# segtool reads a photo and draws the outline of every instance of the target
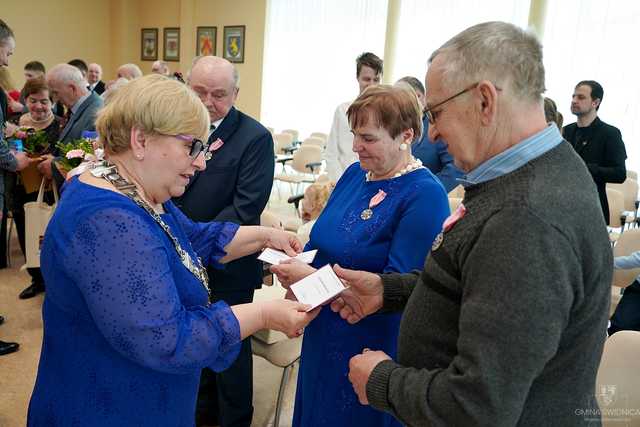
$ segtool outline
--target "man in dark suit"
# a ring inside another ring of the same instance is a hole
[[[61,142],[66,143],[80,138],[84,130],[95,130],[95,119],[97,111],[103,104],[102,98],[87,90],[85,80],[79,69],[69,64],[58,64],[47,73],[47,81],[52,97],[65,106],[70,114],[59,138]],[[55,179],[59,189],[64,181],[64,173],[53,167],[55,157],[51,155],[37,166],[42,175]],[[45,290],[44,282],[32,281],[31,285],[22,291],[18,298],[24,299],[31,298]]]
[[[103,94],[105,90],[105,83],[101,80],[102,74],[102,69],[100,65],[96,63],[92,63],[88,65],[87,81],[89,85],[87,89],[92,92],[96,93],[98,96]]]
[[[208,139],[209,149],[206,169],[195,176],[180,199],[176,201],[185,214],[194,221],[229,221],[242,225],[258,225],[261,214],[268,200],[273,182],[274,164],[273,140],[268,130],[255,120],[233,107],[238,94],[238,73],[231,63],[219,57],[204,56],[195,63],[190,74],[189,84],[208,109],[213,129]],[[250,340],[246,338],[236,362],[224,372],[216,374],[206,368],[203,372],[197,411],[197,424],[215,424],[216,411],[221,426],[250,426],[253,413],[252,398],[252,358]],[[252,302],[254,290],[262,285],[262,265],[253,255],[228,263],[224,270],[208,269],[211,280],[213,301],[223,300],[230,305]]]
[[[575,88],[571,105],[571,112],[577,116],[577,122],[565,126],[563,130],[563,136],[574,148],[586,164],[596,185],[605,220],[609,224],[609,210],[606,192],[606,182],[621,183],[626,180],[626,172],[625,161],[627,157],[625,148],[619,129],[604,122],[596,116],[603,97],[603,88],[598,82],[591,80],[586,80],[578,83]]]

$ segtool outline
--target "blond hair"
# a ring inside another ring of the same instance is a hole
[[[96,121],[96,129],[99,135],[100,141],[108,154],[115,154],[124,152],[130,149],[130,137],[131,129],[135,127],[150,135],[174,135],[183,134],[206,140],[210,123],[209,115],[205,107],[197,96],[185,85],[167,77],[156,74],[152,74],[131,81],[114,92],[108,102],[98,114]]]

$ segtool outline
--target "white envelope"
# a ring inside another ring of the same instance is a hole
[[[266,262],[270,264],[276,265],[285,260],[292,259],[292,257],[288,256],[285,252],[268,248],[266,248],[260,255],[258,258],[260,260]],[[303,252],[294,257],[293,258],[305,263],[308,264],[312,263],[318,250],[314,250]]]
[[[311,305],[310,311],[328,301],[334,298],[346,289],[347,289],[342,282],[337,276],[329,264],[327,264],[313,273],[299,281],[291,285],[290,288],[299,302]]]

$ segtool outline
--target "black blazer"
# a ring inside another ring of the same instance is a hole
[[[574,148],[586,164],[596,185],[606,223],[609,224],[609,209],[606,194],[606,183],[623,183],[626,179],[626,172],[625,161],[627,157],[625,147],[619,130],[615,127],[607,124],[597,117],[587,129],[585,139],[578,142],[576,136],[577,124],[573,123],[563,127],[563,136]]]
[[[181,197],[174,200],[178,207],[192,220],[201,222],[216,221],[228,221],[243,225],[260,225],[260,216],[268,201],[273,183],[274,169],[274,155],[273,140],[269,131],[255,120],[233,107],[209,139],[210,144],[220,138],[223,142],[222,147],[212,153],[212,157],[207,163],[206,170],[196,174]],[[223,270],[208,268],[213,291],[234,291],[258,288],[262,285],[262,265],[255,254],[229,263]]]
[[[105,84],[101,79],[100,81],[98,81],[92,91],[96,93],[98,95],[102,95],[106,89]]]

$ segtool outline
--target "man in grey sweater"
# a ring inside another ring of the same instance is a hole
[[[472,26],[447,42],[432,55],[426,81],[430,140],[444,139],[458,167],[465,171],[466,195],[460,208],[445,222],[421,273],[377,275],[335,267],[336,272],[350,287],[330,307],[351,323],[379,310],[404,310],[396,362],[380,351],[366,349],[351,359],[349,377],[361,402],[390,413],[404,423],[411,426],[600,426],[600,417],[595,397],[595,379],[605,339],[612,272],[612,256],[596,190],[586,167],[554,125],[547,126],[543,112],[544,72],[541,46],[534,36],[508,23],[492,22]]]

